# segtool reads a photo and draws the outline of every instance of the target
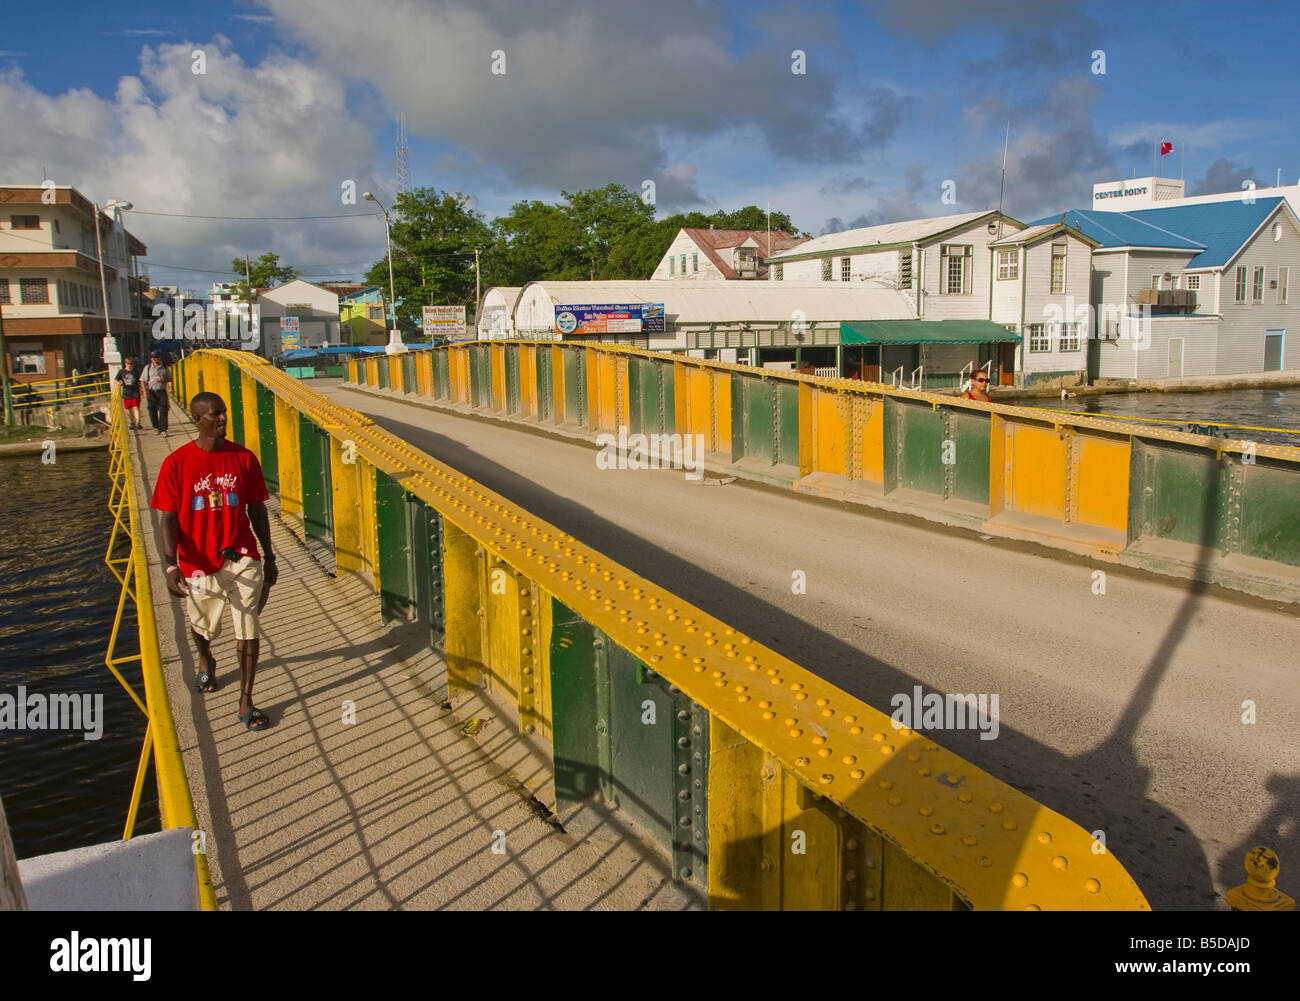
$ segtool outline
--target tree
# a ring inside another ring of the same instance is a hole
[[[239,280],[235,284],[235,295],[240,301],[251,302],[255,300],[257,288],[268,288],[291,281],[301,276],[302,272],[285,265],[280,265],[278,255],[272,252],[263,253],[255,262],[248,262],[243,258],[232,260],[232,271]]]
[[[768,215],[765,209],[750,205],[729,213],[719,210],[709,217],[709,222],[719,229],[756,230],[766,230],[768,226]],[[783,230],[794,236],[802,235],[793,225],[788,215],[775,210],[770,217],[771,230]]]
[[[398,194],[393,210],[394,220],[391,225],[393,283],[399,328],[410,331],[420,328],[422,306],[428,304],[475,305],[474,249],[486,249],[491,241],[491,234],[482,214],[470,208],[468,195],[422,187]],[[365,282],[386,291],[390,288],[387,257],[381,259],[366,273]]]
[[[644,202],[640,197],[621,185],[611,183],[600,189],[588,189],[574,193],[560,192],[568,204],[561,208],[580,230],[578,251],[588,279],[601,279],[615,277],[610,260],[610,248],[615,241],[629,232],[654,221],[654,207]]]
[[[508,214],[493,221],[494,251],[491,270],[504,286],[521,286],[533,280],[579,280],[588,277],[588,269],[584,266],[582,244],[583,234],[577,223],[561,207],[534,200],[517,202]]]

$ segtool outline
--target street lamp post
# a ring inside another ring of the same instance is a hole
[[[105,323],[105,335],[103,343],[103,357],[108,370],[110,385],[121,363],[121,354],[111,330],[111,320],[104,265],[104,259],[99,216],[101,212],[97,203],[93,207],[98,262]],[[134,205],[126,201],[110,200],[105,203],[104,210],[130,210]]]
[[[403,352],[407,350],[400,337],[400,332],[397,328],[396,305],[394,286],[389,213],[373,194],[367,191],[363,193],[363,199],[373,201],[381,208],[385,224],[388,266],[390,281],[390,304],[393,311],[393,327],[389,329],[389,342],[386,347],[386,353],[391,354]]]

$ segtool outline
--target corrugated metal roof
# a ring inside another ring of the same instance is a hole
[[[989,246],[998,247],[1018,246],[1032,242],[1058,230],[1063,232],[1068,230],[1071,235],[1082,238],[1085,242],[1096,243],[1096,241],[1081,231],[1070,226],[1061,223],[1059,219],[1054,222],[1035,225],[992,242]]]
[[[822,283],[706,281],[685,282],[647,280],[602,282],[564,281],[530,283],[519,297],[521,306],[533,286],[540,286],[554,305],[572,305],[630,303],[664,303],[666,320],[679,324],[697,324],[739,322],[789,322],[799,310],[807,322],[836,322],[841,320],[902,319],[916,315],[909,297],[897,290]],[[538,323],[554,325],[552,317]],[[516,307],[516,324],[523,320]]]
[[[769,246],[772,254],[806,242],[807,238],[795,237],[785,231],[779,230],[768,231],[740,230],[724,230],[683,227],[681,232],[686,234],[727,279],[738,279],[738,274],[716,251],[738,246],[748,239],[753,239],[757,245],[757,252],[762,257],[767,257]],[[759,267],[760,274],[765,274],[765,267]]]
[[[989,210],[926,219],[909,220],[829,234],[815,238],[784,253],[774,253],[768,258],[768,262],[779,263],[792,255],[827,253],[849,248],[921,241],[940,233],[959,227],[985,216],[996,213]]]
[[[1252,205],[1239,200],[1189,205],[1179,205],[1126,212],[1105,212],[1077,209],[1065,212],[1067,224],[1074,227],[1077,223],[1084,233],[1099,241],[1102,247],[1155,247],[1198,251],[1187,263],[1187,268],[1216,267],[1227,263],[1284,199],[1274,197],[1256,199]],[[1058,217],[1034,222],[1060,221]]]
[[[998,342],[1019,342],[1022,338],[999,324],[984,320],[966,319],[935,321],[913,320],[900,320],[841,323],[841,342],[847,344],[983,343]]]

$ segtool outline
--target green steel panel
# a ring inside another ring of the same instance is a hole
[[[417,390],[416,357],[415,352],[409,352],[402,356],[403,383],[405,394],[415,394]]]
[[[234,362],[228,362],[229,373],[230,398],[227,402],[230,439],[241,445],[245,444],[244,419],[242,400],[242,381],[239,367]]]
[[[346,374],[344,365],[327,365],[325,368],[325,377],[330,378],[343,378]]]
[[[446,629],[443,563],[443,535],[441,514],[417,498],[407,496],[413,542],[413,566],[416,589],[416,619],[429,627],[431,646],[437,648],[441,643]]]
[[[1241,520],[1239,550],[1243,555],[1282,562],[1292,565],[1300,565],[1300,474],[1294,466],[1271,466],[1258,463],[1243,465],[1244,478],[1241,502]]]
[[[540,421],[551,422],[555,420],[554,382],[552,368],[552,352],[550,347],[530,347],[536,354],[538,416]]]
[[[378,357],[377,371],[378,375],[378,388],[389,388],[390,380],[390,375],[387,355],[383,355]]]
[[[655,363],[660,375],[660,381],[661,411],[663,415],[663,432],[672,434],[676,433],[675,410],[675,366],[671,361],[655,362]]]
[[[379,575],[381,611],[384,622],[410,619],[415,611],[416,597],[408,508],[404,489],[383,471],[376,470],[376,493]]]
[[[434,351],[433,368],[433,381],[434,395],[436,399],[449,400],[451,395],[450,390],[450,375],[449,356],[446,348]]]
[[[774,385],[776,405],[780,408],[775,414],[777,424],[774,444],[775,450],[773,458],[774,463],[793,465],[797,467],[799,463],[799,429],[798,384],[782,381]]]
[[[1220,465],[1212,453],[1171,443],[1154,443],[1134,439],[1133,458],[1134,469],[1141,463],[1141,473],[1131,487],[1131,496],[1143,498],[1143,503],[1131,505],[1141,509],[1141,523],[1137,528],[1137,535],[1162,538],[1198,545],[1219,546],[1218,529],[1221,474]]]
[[[608,758],[609,730],[608,684],[597,685],[596,647],[597,630],[558,600],[552,599],[552,627],[550,647],[551,693],[555,788],[558,813],[563,820],[599,792],[611,791],[612,775]]]
[[[506,413],[510,415],[519,414],[521,407],[520,372],[519,352],[525,348],[507,345],[504,349],[506,406]]]
[[[629,383],[629,433],[656,434],[661,432],[659,406],[660,400],[658,370],[651,360],[633,357],[629,359],[628,375]]]
[[[640,660],[621,647],[611,645],[608,649],[609,657],[612,766],[619,808],[648,831],[667,853],[672,848],[675,785],[673,768],[675,707],[664,683],[656,677],[657,684],[650,681]]]
[[[278,452],[276,446],[276,430],[274,410],[274,394],[259,381],[256,385],[256,395],[259,435],[259,458],[268,492],[278,497]]]
[[[578,348],[567,348],[563,350],[565,414],[565,422],[586,427],[587,395],[587,386],[585,368],[585,350]]]
[[[942,497],[945,493],[946,466],[942,463],[943,444],[947,436],[943,412],[934,410],[930,406],[900,403],[897,409],[897,440],[895,444],[898,467],[898,486],[921,491]]]
[[[475,408],[490,407],[491,403],[490,345],[470,345],[469,350],[469,357],[471,392],[471,405]]]
[[[306,536],[325,539],[332,538],[331,498],[329,438],[317,425],[302,413],[298,413],[298,425],[302,482],[303,517]]]
[[[963,411],[948,411],[949,426],[955,447],[954,482],[952,493],[956,498],[985,505],[989,504],[990,452],[991,419],[982,413],[971,413]]]
[[[754,378],[740,377],[742,423],[738,426],[733,423],[733,438],[739,429],[742,440],[742,456],[775,462],[776,414],[775,408],[776,396],[772,382]]]

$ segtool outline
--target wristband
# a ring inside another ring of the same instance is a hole
[[[175,564],[171,564],[166,567],[165,573],[169,573],[174,570],[179,571],[179,566]]]

